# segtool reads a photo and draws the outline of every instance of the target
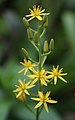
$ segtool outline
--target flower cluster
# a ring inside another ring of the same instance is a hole
[[[50,80],[54,80],[54,83],[56,86],[57,82],[57,78],[61,79],[63,82],[67,83],[67,81],[61,76],[67,75],[67,73],[61,73],[62,71],[62,67],[59,71],[58,68],[59,67],[58,65],[55,69],[54,65],[52,71],[46,71],[43,67],[40,71],[37,67],[37,69],[32,68],[35,66],[37,66],[37,64],[33,64],[30,60],[27,61],[25,57],[24,62],[20,62],[24,67],[23,69],[18,72],[19,73],[24,72],[24,75],[26,75],[27,71],[30,70],[31,74],[27,74],[28,78],[30,78],[30,81],[26,83],[24,82],[26,81],[19,80],[19,86],[15,85],[17,88],[17,89],[13,91],[16,92],[17,92],[16,97],[17,98],[21,100],[23,103],[26,99],[26,94],[29,95],[31,94],[28,92],[28,88],[29,89],[37,85],[33,85],[37,82],[40,81],[42,87],[43,85],[46,86],[47,86],[50,81]],[[48,108],[46,102],[51,103],[57,103],[57,101],[53,100],[52,101],[50,97],[49,99],[50,91],[45,94],[44,94],[40,91],[38,91],[38,94],[39,98],[32,98],[30,99],[37,101],[41,101],[34,107],[36,108],[40,107],[43,103],[44,105],[44,106],[47,112],[48,112]]]
[[[35,107],[36,109],[42,106],[44,106],[45,109],[48,113],[48,108],[47,103],[57,103],[57,101],[56,100],[52,100],[50,96],[51,91],[47,91],[44,95],[43,88],[43,86],[47,87],[50,83],[52,80],[55,86],[57,84],[57,80],[59,80],[59,79],[66,83],[68,82],[62,77],[68,74],[67,73],[63,73],[62,68],[59,69],[59,65],[58,65],[55,67],[53,66],[52,70],[47,71],[44,67],[44,64],[46,60],[48,55],[53,51],[54,47],[54,41],[55,40],[51,39],[49,46],[47,40],[45,41],[43,46],[43,50],[40,49],[42,49],[41,44],[41,39],[44,35],[46,30],[46,28],[48,25],[48,17],[49,13],[44,13],[45,9],[42,10],[42,8],[38,6],[37,8],[35,4],[33,7],[33,10],[29,9],[30,10],[30,14],[25,16],[24,18],[23,19],[24,25],[25,25],[27,29],[27,33],[29,41],[31,42],[37,51],[39,56],[39,58],[38,62],[32,59],[29,55],[27,51],[23,48],[22,49],[25,54],[25,57],[22,63],[21,61],[20,64],[24,67],[17,73],[24,73],[24,76],[27,76],[28,79],[24,80],[19,80],[19,85],[14,85],[16,86],[16,90],[13,91],[16,93],[16,98],[17,98],[23,102],[26,102],[26,96],[29,95],[31,100],[37,101],[38,102],[36,106]],[[41,25],[38,25],[38,29],[36,30],[32,29],[30,26],[29,21],[35,18],[36,18],[39,20],[39,21]],[[32,95],[36,93],[31,94],[31,91],[28,89],[30,89],[37,86],[38,85],[38,89],[36,97],[35,97]],[[40,31],[40,30],[43,26],[43,30],[41,34]],[[25,17],[31,17],[28,20]],[[36,84],[37,82],[38,84]],[[29,82],[26,82],[27,81]]]

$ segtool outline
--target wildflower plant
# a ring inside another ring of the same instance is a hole
[[[57,80],[58,78],[64,82],[67,83],[67,81],[62,77],[68,74],[66,73],[62,73],[62,69],[63,68],[59,69],[59,66],[55,67],[53,66],[52,70],[50,71],[45,70],[44,65],[48,55],[53,51],[54,47],[54,41],[52,38],[49,45],[47,40],[45,40],[42,48],[41,42],[42,38],[45,34],[46,30],[48,26],[48,17],[50,13],[44,13],[45,11],[45,9],[41,10],[43,9],[39,6],[34,5],[33,7],[33,11],[32,9],[28,9],[30,10],[30,14],[29,15],[25,15],[25,17],[23,17],[23,22],[27,30],[27,33],[29,41],[34,47],[38,53],[39,57],[37,61],[33,60],[30,56],[28,52],[27,52],[25,48],[22,48],[23,53],[24,51],[25,57],[22,63],[21,61],[20,63],[23,67],[24,68],[17,73],[19,73],[23,72],[25,77],[26,76],[29,78],[25,80],[19,80],[19,85],[14,85],[16,86],[16,90],[14,90],[15,94],[16,94],[16,98],[23,102],[28,109],[29,110],[35,115],[36,119],[36,120],[40,120],[39,118],[40,112],[41,114],[43,107],[48,113],[48,107],[47,103],[53,104],[58,102],[56,101],[58,100],[54,100],[50,98],[51,91],[49,90],[50,91],[45,91],[45,94],[43,90],[44,85],[47,88],[50,83],[52,80],[55,86],[57,84]],[[27,102],[27,95],[30,96],[30,100],[34,101],[32,102],[36,101],[36,105],[34,107],[36,110],[36,112],[34,112],[30,105]],[[30,27],[30,23],[33,19],[37,19],[38,23],[39,23],[36,29],[36,30]],[[39,89],[35,92],[37,93],[32,93],[31,94],[30,89],[33,89],[33,87],[36,87]],[[29,16],[29,20],[28,18]],[[42,49],[43,47],[43,51]],[[38,84],[36,84],[37,82]],[[36,86],[38,85],[38,87]]]

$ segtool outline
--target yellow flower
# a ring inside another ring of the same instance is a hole
[[[20,73],[24,71],[24,76],[26,74],[28,70],[32,70],[34,66],[36,66],[38,65],[30,62],[32,61],[28,60],[28,62],[24,57],[24,62],[20,62],[20,64],[21,64],[26,68],[24,68],[17,73]]]
[[[53,66],[52,72],[47,72],[51,75],[48,76],[53,79],[54,79],[54,83],[56,86],[57,80],[57,78],[61,79],[63,82],[67,83],[67,81],[61,76],[64,76],[68,74],[66,73],[61,73],[63,72],[62,69],[64,68],[62,68],[59,70],[58,71],[59,66],[59,64],[56,68]]]
[[[35,69],[32,70],[33,74],[28,74],[27,76],[31,79],[32,83],[30,84],[32,84],[36,83],[39,79],[41,83],[41,85],[43,85],[47,86],[47,82],[49,82],[48,78],[49,78],[47,75],[47,71],[44,70],[46,69],[41,68],[43,69],[39,71],[38,69],[34,70]]]
[[[37,8],[35,4],[33,7],[33,8],[33,10],[29,9],[30,10],[30,14],[25,16],[27,17],[31,17],[27,20],[29,21],[35,18],[36,18],[41,21],[42,21],[42,17],[41,16],[45,15],[49,15],[51,13],[42,13],[46,10],[45,9],[41,10],[43,8],[38,6]]]
[[[23,102],[26,101],[26,96],[23,92],[18,98],[19,100]]]
[[[41,93],[43,92],[38,91],[38,94],[39,98],[31,98],[32,100],[39,101],[39,103],[34,107],[37,108],[39,107],[43,104],[47,112],[48,112],[48,108],[47,103],[57,103],[57,101],[51,99],[49,96],[51,92],[50,91],[45,94]]]
[[[14,92],[17,92],[16,97],[17,98],[21,100],[21,101],[25,101],[26,99],[26,94],[29,95],[30,95],[28,91],[28,89],[29,89],[35,86],[36,85],[31,85],[30,82],[32,81],[30,81],[27,83],[24,82],[26,81],[19,80],[19,86],[15,85],[17,87],[16,90],[12,91]]]

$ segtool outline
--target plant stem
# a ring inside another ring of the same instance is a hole
[[[35,47],[38,52],[39,52],[38,48],[33,41],[30,41],[34,47]]]
[[[42,34],[41,32],[40,38],[42,38],[46,31],[46,28],[44,28]]]
[[[36,120],[39,120],[39,108],[37,108],[36,115]]]
[[[38,27],[38,43],[39,55],[39,66],[38,64],[39,71],[40,73],[41,67],[41,49],[40,38],[40,34],[39,36],[40,32],[39,34],[40,30],[39,32],[40,27]],[[39,120],[39,108],[37,108],[36,115],[36,120]],[[38,91],[41,91],[41,83],[39,79]]]
[[[24,103],[25,107],[32,113],[35,115],[37,115],[35,113],[30,106],[26,103]]]

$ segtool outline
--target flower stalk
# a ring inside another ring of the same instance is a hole
[[[30,105],[26,103],[24,103],[25,107],[33,114],[36,116],[36,114],[32,109]]]
[[[16,90],[12,91],[15,92],[16,98],[20,100],[29,111],[35,115],[36,119],[36,120],[40,120],[39,117],[43,109],[43,108],[47,111],[45,112],[49,112],[47,103],[53,104],[58,102],[56,100],[52,100],[51,97],[48,97],[51,95],[51,91],[47,91],[45,94],[44,92],[42,88],[43,88],[43,86],[47,87],[49,82],[50,83],[53,82],[54,84],[55,85],[56,85],[58,81],[57,80],[58,78],[64,82],[67,83],[67,81],[62,77],[68,74],[67,73],[63,73],[62,69],[63,68],[59,69],[59,66],[55,67],[53,65],[53,69],[48,71],[44,69],[44,65],[48,55],[49,55],[53,52],[54,46],[54,41],[52,38],[49,45],[48,43],[49,42],[45,40],[43,46],[41,44],[42,39],[46,32],[46,30],[48,26],[48,17],[50,13],[44,13],[45,11],[45,9],[41,9],[43,8],[35,5],[33,7],[33,11],[32,9],[28,9],[30,10],[30,14],[29,15],[25,15],[25,17],[23,17],[23,22],[27,30],[28,39],[30,42],[34,47],[37,52],[39,57],[37,61],[33,60],[33,59],[26,50],[25,48],[22,48],[22,50],[25,55],[25,57],[22,62],[20,62],[23,68],[18,72],[19,74],[23,72],[27,79],[25,80],[19,80],[19,85],[15,85],[16,89]],[[27,102],[27,96],[29,96],[30,100],[36,101],[38,102],[35,106],[34,108],[36,109],[36,114],[31,107]],[[30,27],[30,21],[34,19],[37,19],[39,24],[38,25],[36,30]],[[36,82],[38,83],[38,87],[37,93],[29,91],[31,90],[29,89],[34,89],[32,88],[37,86]],[[29,20],[28,18],[29,16]],[[43,51],[42,49],[43,47]]]

